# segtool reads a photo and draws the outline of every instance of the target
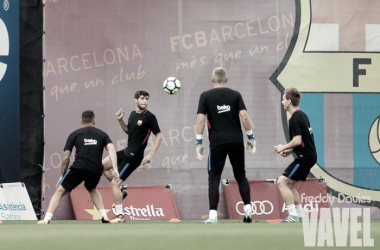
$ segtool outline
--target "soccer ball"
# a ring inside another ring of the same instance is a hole
[[[163,88],[165,92],[171,95],[173,95],[179,92],[180,88],[181,85],[179,80],[177,78],[173,77],[169,77],[164,81],[163,86]]]

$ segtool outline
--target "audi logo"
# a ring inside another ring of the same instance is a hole
[[[251,202],[252,211],[252,215],[268,215],[272,213],[274,209],[274,208],[273,204],[269,201],[267,200],[263,200],[265,201],[257,201]],[[244,210],[242,213],[239,209],[239,205],[241,204],[242,206],[244,205],[242,201],[236,203],[236,210],[238,214],[243,215],[244,215]],[[269,205],[264,205],[267,204]],[[269,208],[270,206],[270,210]]]

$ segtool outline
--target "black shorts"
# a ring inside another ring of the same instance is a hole
[[[210,147],[208,161],[208,173],[214,176],[220,176],[222,173],[227,155],[228,155],[230,162],[232,166],[235,179],[240,179],[245,178],[245,160],[244,143],[229,143],[227,144],[223,144]]]
[[[119,178],[123,180],[124,182],[132,173],[132,172],[140,166],[142,159],[140,156],[138,159],[133,159],[129,157],[124,154],[124,150],[122,150],[117,152],[117,160],[118,164]]]
[[[309,173],[311,168],[315,165],[316,162],[313,157],[309,158],[304,156],[302,157],[297,157],[285,170],[282,175],[289,178],[290,179],[297,181],[302,180],[300,181],[305,181]]]
[[[85,170],[74,168],[70,168],[66,173],[62,179],[60,183],[66,191],[70,192],[80,184],[84,181],[84,185],[87,190],[90,190],[95,189],[102,175],[103,174],[99,174]]]

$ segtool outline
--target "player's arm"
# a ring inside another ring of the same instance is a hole
[[[106,148],[109,153],[109,158],[110,158],[113,169],[114,180],[115,179],[119,178],[119,175],[117,163],[117,157],[115,148],[113,144],[112,143],[108,143],[106,146]]]
[[[241,118],[242,123],[245,130],[248,131],[254,128],[253,124],[246,110],[244,109],[245,110],[241,110],[240,109],[239,114]]]
[[[286,150],[292,150],[293,152],[293,148],[297,147],[297,146],[301,145],[302,141],[302,136],[300,135],[296,135],[298,136],[294,136],[293,138],[288,144],[284,145],[280,144],[276,146],[274,146],[274,150],[278,153],[282,153],[281,152],[285,151],[289,152]],[[288,154],[289,155],[291,152]]]
[[[253,132],[252,130],[254,126],[246,110],[244,109],[243,109],[239,111],[239,115],[240,115],[243,126],[246,132],[248,138],[247,142],[246,147],[249,151],[251,154],[255,154],[256,150],[256,142],[254,138]]]
[[[129,130],[128,132],[128,128],[127,124],[125,124],[124,120],[123,122],[124,110],[122,109],[118,109],[120,110],[116,113],[116,117],[123,131],[127,134],[128,134]]]
[[[205,124],[205,114],[198,113],[197,116],[197,124],[196,131],[197,135],[203,135],[204,128]]]
[[[155,134],[156,138],[156,139],[151,151],[150,150],[149,154],[144,157],[141,163],[143,165],[151,162],[154,155],[158,149],[161,144],[162,140],[162,135],[160,131],[159,133]]]
[[[203,134],[205,123],[205,118],[206,118],[205,114],[199,113],[197,114],[197,118],[196,137],[196,149],[197,157],[199,160],[203,160],[204,156],[204,148],[202,144],[203,138]]]
[[[57,189],[63,177],[66,173],[69,165],[70,160],[71,152],[70,150],[65,150],[64,152],[63,161],[62,159],[62,164],[61,175],[56,185],[56,187]]]

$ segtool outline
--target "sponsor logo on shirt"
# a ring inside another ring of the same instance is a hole
[[[143,121],[142,120],[138,120],[137,124],[138,126],[142,125]]]
[[[84,145],[97,145],[97,140],[91,139],[84,139]]]
[[[309,129],[310,134],[313,134],[312,128],[311,127],[307,128]]]
[[[221,106],[217,105],[218,113],[221,113],[230,111],[230,106],[229,105],[225,105]]]

